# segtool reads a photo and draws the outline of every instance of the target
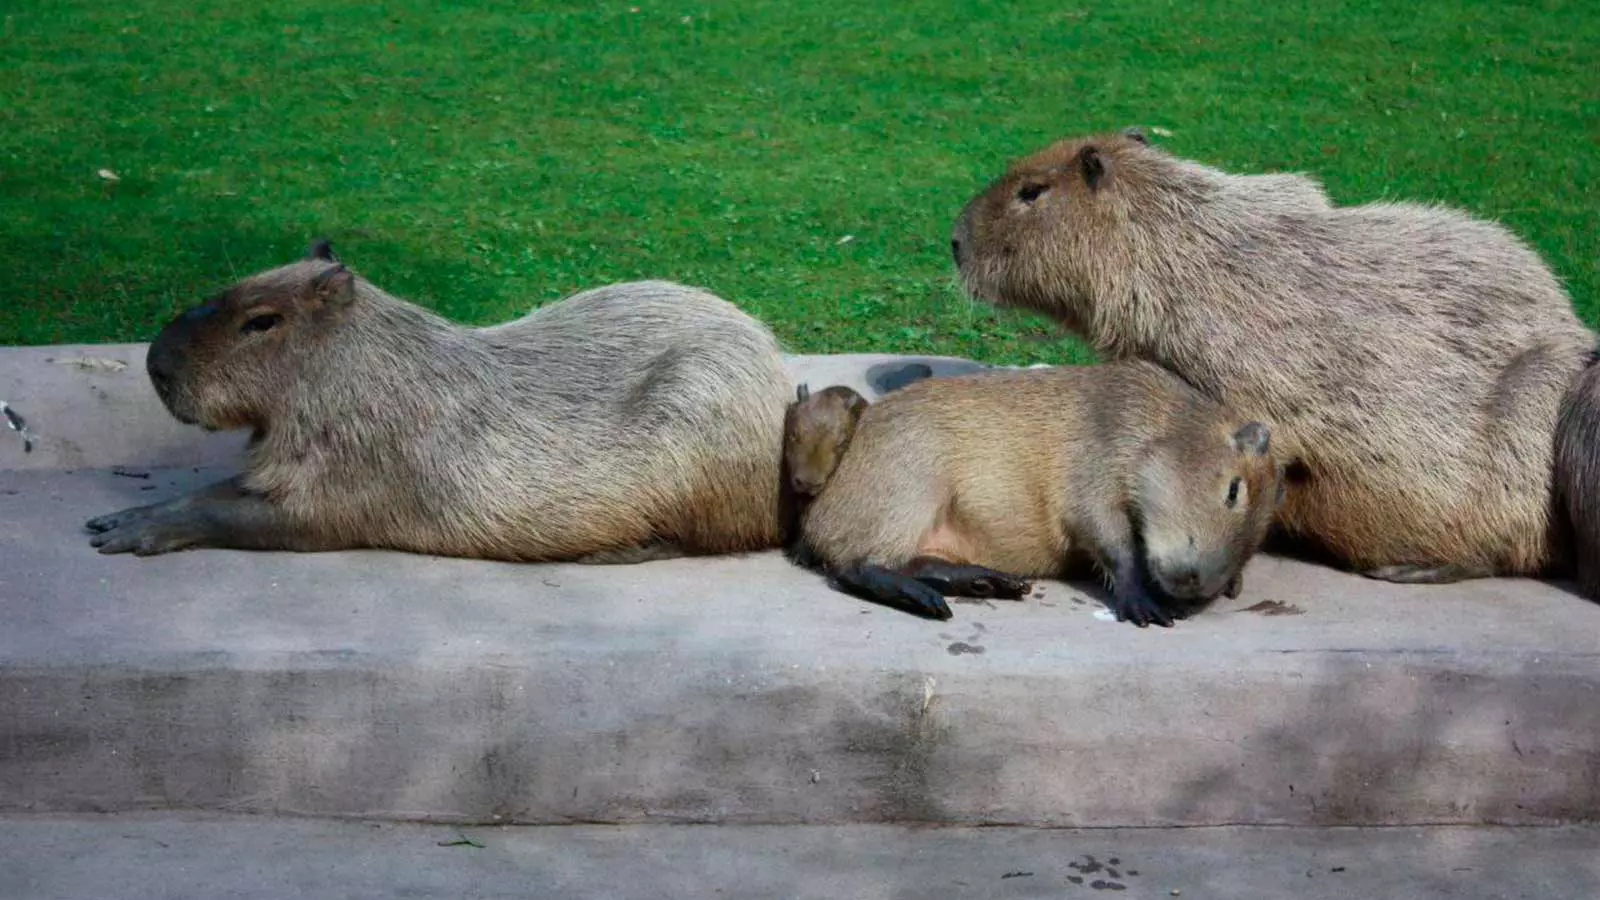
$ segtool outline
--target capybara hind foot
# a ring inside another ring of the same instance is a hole
[[[937,591],[944,596],[1015,600],[1019,600],[1031,592],[1032,583],[1024,578],[981,566],[954,563],[934,557],[916,557],[902,569],[902,573]]]
[[[1447,584],[1471,579],[1491,577],[1495,572],[1485,567],[1459,564],[1430,565],[1401,564],[1381,567],[1365,571],[1364,575],[1372,579],[1404,584]]]
[[[943,620],[952,618],[952,611],[938,591],[916,579],[883,566],[871,564],[859,564],[840,568],[831,573],[831,579],[839,590],[865,600],[883,605],[922,617]]]

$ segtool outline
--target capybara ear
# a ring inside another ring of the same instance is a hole
[[[1121,135],[1140,144],[1148,146],[1150,142],[1148,137],[1142,128],[1135,126],[1129,126],[1121,130]]]
[[[1098,189],[1107,172],[1106,163],[1098,148],[1092,145],[1086,145],[1078,152],[1076,164],[1085,183],[1092,189]]]
[[[338,264],[316,275],[311,282],[311,292],[313,297],[330,306],[341,306],[347,304],[354,296],[354,275],[342,264]]]
[[[338,261],[332,249],[330,240],[324,238],[318,238],[312,242],[307,251],[306,259],[334,262]]]
[[[796,390],[796,398],[797,402],[804,402],[808,400],[810,396],[810,391],[808,383],[800,383]]]
[[[1268,451],[1270,444],[1270,429],[1265,425],[1256,421],[1248,421],[1239,427],[1233,435],[1231,441],[1233,448],[1240,453],[1254,455],[1263,455]]]

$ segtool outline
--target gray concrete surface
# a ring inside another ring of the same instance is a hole
[[[302,820],[120,817],[0,819],[0,896],[29,900],[273,898],[513,898],[625,900],[720,897],[783,900],[858,900],[1113,897],[1194,900],[1350,900],[1591,900],[1600,894],[1600,828],[1213,829],[1061,830],[875,827],[709,826],[453,828]]]
[[[618,567],[520,566],[371,551],[313,555],[196,551],[149,559],[95,554],[80,527],[88,516],[164,497],[227,472],[193,466],[229,458],[222,438],[169,424],[134,366],[114,374],[44,360],[113,354],[115,348],[0,350],[0,396],[28,413],[44,445],[27,461],[4,431],[0,438],[0,579],[0,812],[191,809],[494,822],[960,823],[1083,826],[1551,823],[1600,820],[1600,609],[1558,585],[1500,579],[1429,588],[1384,584],[1273,556],[1252,562],[1243,595],[1171,630],[1141,630],[1101,619],[1091,586],[1053,584],[1025,603],[960,604],[951,623],[921,621],[839,596],[774,553]],[[799,358],[796,373],[817,385],[833,377]],[[859,372],[869,359],[822,361]]]

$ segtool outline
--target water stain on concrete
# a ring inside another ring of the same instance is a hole
[[[947,648],[947,652],[954,656],[967,655],[980,655],[985,652],[985,648],[979,645],[970,644],[964,641],[957,641],[950,644]]]

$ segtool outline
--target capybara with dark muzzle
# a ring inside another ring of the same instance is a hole
[[[510,322],[486,328],[464,328],[382,291],[336,260],[326,242],[318,242],[305,259],[247,278],[170,322],[152,343],[146,364],[164,405],[180,420],[212,429],[251,429],[245,474],[178,499],[99,517],[87,523],[101,552],[161,553],[191,547],[310,551],[370,547],[502,560],[615,562],[771,548],[781,543],[779,473],[785,410],[794,389],[770,330],[726,301],[694,288],[660,281],[617,284],[581,292]]]
[[[1096,563],[1111,583],[1113,609],[1121,621],[1164,624],[1220,594],[1237,595],[1244,566],[1262,543],[1282,495],[1282,473],[1265,426],[1242,419],[1155,365],[1135,361],[1015,372],[1000,371],[919,381],[882,398],[853,417],[829,413],[846,398],[812,395],[812,411],[803,400],[785,438],[792,468],[814,469],[822,487],[805,513],[793,559],[827,574],[836,586],[857,596],[931,618],[950,618],[945,596],[1020,598],[1028,589],[1028,578],[1069,575],[1080,562]]]

